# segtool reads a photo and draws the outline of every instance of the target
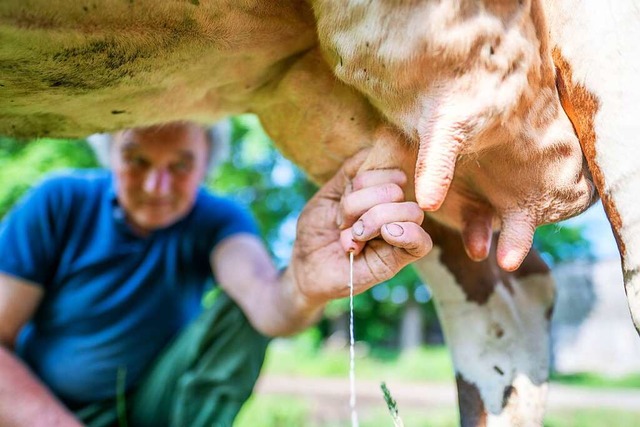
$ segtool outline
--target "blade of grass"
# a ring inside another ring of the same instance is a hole
[[[116,395],[117,405],[117,410],[119,425],[121,427],[128,427],[127,417],[126,412],[126,367],[119,367],[117,374],[117,391]]]
[[[383,396],[394,422],[394,427],[404,427],[403,422],[399,415],[396,401],[393,398],[389,390],[384,382],[382,382],[381,387],[383,394]]]

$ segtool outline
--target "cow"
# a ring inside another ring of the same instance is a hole
[[[631,196],[638,177],[630,106],[640,98],[632,77],[640,51],[631,41],[640,32],[639,13],[632,0],[599,2],[535,0],[325,1],[194,1],[110,0],[98,3],[83,1],[4,0],[0,8],[0,134],[22,137],[46,136],[69,137],[178,120],[213,122],[231,114],[255,113],[280,150],[319,183],[326,181],[347,158],[364,147],[374,146],[366,168],[401,167],[415,178],[415,199],[430,214],[424,225],[434,240],[434,251],[414,266],[431,286],[456,371],[462,425],[538,425],[542,422],[549,367],[549,326],[555,290],[547,267],[530,245],[535,226],[575,215],[593,203],[591,177],[602,199],[622,253],[627,295],[636,327],[640,324],[640,301],[638,211]],[[583,31],[585,23],[597,31]]]

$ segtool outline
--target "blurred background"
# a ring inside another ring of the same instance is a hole
[[[534,243],[552,269],[557,282],[557,302],[552,325],[552,377],[546,426],[640,426],[640,339],[633,327],[626,302],[616,245],[600,204],[576,218],[539,228]],[[379,384],[384,380],[397,401],[400,413],[406,426],[458,426],[454,375],[428,287],[408,267],[394,278],[355,298],[356,378],[360,424],[364,426],[393,426]],[[256,392],[239,416],[236,426],[336,427],[349,425],[349,300],[345,299],[331,303],[319,325],[295,337],[275,340],[271,345]],[[290,254],[298,214],[316,188],[296,167],[278,153],[254,116],[246,115],[230,119],[230,155],[208,179],[207,186],[250,207],[259,223],[262,234],[277,262],[284,267]],[[89,168],[100,167],[87,141],[42,139],[26,142],[0,137],[0,218],[4,216],[21,195],[51,170],[63,168]]]

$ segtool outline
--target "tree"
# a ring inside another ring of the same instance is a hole
[[[256,116],[244,115],[231,118],[230,158],[218,167],[208,180],[207,185],[216,192],[234,199],[244,205],[249,206],[259,225],[261,233],[273,254],[281,265],[289,259],[292,243],[295,238],[295,229],[297,218],[306,202],[318,189],[303,173],[276,150],[273,143],[263,130]]]
[[[534,238],[534,246],[541,254],[545,260],[551,266],[561,262],[565,262],[578,259],[593,259],[593,252],[591,242],[585,238],[583,227],[569,226],[563,223],[549,224],[537,228]]]
[[[87,168],[96,167],[97,163],[90,148],[86,142],[81,140],[71,140],[39,139],[26,142],[4,137],[0,137],[0,192],[0,218],[4,216],[20,197],[49,171],[66,168]]]

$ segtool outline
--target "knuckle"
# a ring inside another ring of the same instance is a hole
[[[350,216],[353,212],[355,208],[355,204],[354,197],[350,195],[345,195],[342,199],[340,203],[340,208],[342,212],[345,216]]]
[[[419,206],[416,202],[407,202],[406,205],[406,209],[410,214],[411,218],[416,222],[421,224],[424,219],[425,214],[424,212]]]
[[[355,221],[356,215],[353,214],[346,211],[340,211],[342,212],[338,216],[342,223],[338,226],[342,230],[344,230],[352,226]]]
[[[423,230],[420,226],[409,222],[404,228],[408,231],[405,234],[405,244],[404,248],[410,255],[422,257],[430,251],[433,245],[432,239],[427,232]]]
[[[379,227],[384,222],[385,218],[385,206],[381,205],[376,205],[363,215],[362,219],[366,226],[367,225]]]
[[[400,186],[394,183],[390,183],[384,185],[380,187],[378,196],[380,200],[392,202],[395,202],[404,200],[404,192]]]
[[[403,170],[399,169],[395,169],[394,172],[394,182],[396,182],[399,186],[403,187],[407,184],[408,178],[407,180],[407,176]]]
[[[361,189],[365,187],[366,185],[366,178],[363,172],[354,177],[351,181],[351,185],[353,190],[356,191]]]

